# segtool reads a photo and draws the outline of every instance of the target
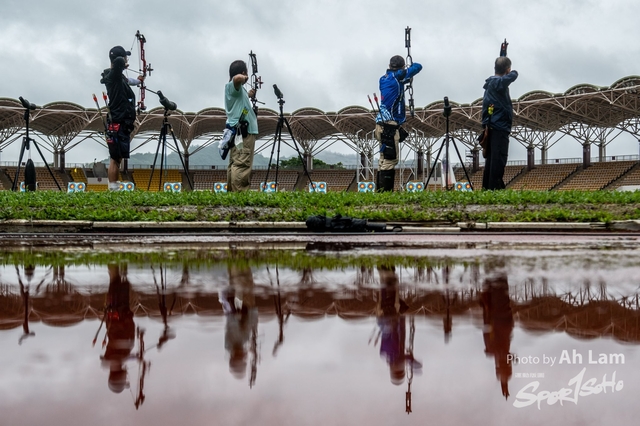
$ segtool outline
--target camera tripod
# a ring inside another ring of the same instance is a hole
[[[449,176],[450,162],[449,150],[450,140],[454,147],[463,169],[466,177],[473,191],[473,185],[467,171],[458,149],[454,138],[450,136],[449,122],[449,118],[451,114],[451,107],[449,103],[448,97],[444,97],[444,107],[443,114],[445,117],[446,127],[445,136],[442,142],[432,166],[429,175],[425,184],[425,188],[428,188],[429,182],[434,171],[439,158],[444,147],[445,153],[444,159],[446,162],[446,166],[444,171],[445,187],[447,190],[454,189],[455,184],[449,187]]]
[[[292,133],[290,125],[287,119],[284,117],[283,110],[284,101],[282,92],[278,89],[276,84],[274,84],[274,93],[278,99],[279,109],[280,113],[274,137],[274,143],[271,152],[264,184],[267,185],[269,173],[270,171],[274,152],[277,145],[277,152],[275,172],[275,178],[276,192],[278,188],[278,178],[280,154],[282,129],[285,124],[294,146],[294,147],[301,161],[304,172],[310,183],[312,182],[310,175],[303,157],[298,147],[298,145]]]
[[[168,120],[170,108],[166,106],[165,107],[163,123],[158,140],[158,143],[152,167],[150,168],[152,169],[147,188],[149,190],[154,173],[159,151],[161,151],[159,176],[162,177],[163,166],[165,162],[166,150],[167,132],[171,134],[175,146],[176,152],[178,155],[190,189],[193,190],[193,185],[180,150],[172,127]],[[158,191],[162,191],[162,179],[160,179]]]
[[[62,190],[58,182],[43,155],[36,141],[29,136],[30,111],[36,109],[36,105],[31,103],[20,96],[19,99],[25,109],[24,118],[26,125],[26,132],[22,144],[18,161],[18,165],[12,186],[11,191],[16,190],[22,161],[25,150],[30,150],[30,143],[33,143],[46,167],[59,190]],[[32,188],[27,188],[27,190],[34,191],[36,190],[34,180]],[[26,167],[25,169],[25,186],[26,184]]]

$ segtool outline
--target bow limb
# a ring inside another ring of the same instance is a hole
[[[261,77],[257,75],[258,73],[258,64],[256,54],[251,51],[249,55],[250,57],[252,69],[251,82],[251,87],[253,90],[253,95],[251,98],[253,109],[256,115],[258,114],[258,108],[257,104],[262,102],[257,101],[257,92],[261,87],[263,83]]]
[[[145,93],[146,89],[145,80],[148,74],[150,76],[152,70],[151,65],[147,63],[145,55],[145,49],[146,39],[144,35],[138,30],[135,36],[139,42],[140,68],[140,74],[143,78],[141,79],[140,88],[140,93],[139,100],[137,104],[138,114],[146,110],[145,99]]]

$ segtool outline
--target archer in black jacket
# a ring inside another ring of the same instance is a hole
[[[107,140],[109,149],[110,161],[108,172],[109,190],[118,190],[119,186],[118,178],[121,159],[130,157],[130,136],[135,126],[136,112],[136,104],[135,95],[130,86],[139,84],[144,80],[144,76],[140,76],[136,79],[130,79],[122,73],[128,66],[128,56],[132,53],[119,46],[114,46],[109,53],[111,67],[102,73],[101,83],[105,84],[109,100],[108,107],[108,119],[109,123]]]

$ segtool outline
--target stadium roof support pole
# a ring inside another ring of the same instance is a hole
[[[578,122],[571,122],[563,126],[560,131],[574,137],[574,139],[581,143],[583,150],[583,167],[586,168],[590,166],[591,160],[591,149],[590,145],[595,141],[602,140],[606,140],[606,136],[611,133],[614,129],[605,129],[599,126]]]
[[[357,181],[369,181],[373,180],[374,174],[374,156],[378,143],[374,136],[374,132],[371,131],[366,133],[363,137],[358,137],[356,140],[357,154],[359,158],[357,172]]]
[[[431,138],[427,137],[423,131],[413,128],[409,138],[405,141],[405,145],[409,145],[414,153],[415,160],[411,168],[413,175],[413,180],[424,182],[428,174],[428,165],[425,169],[425,153],[429,154],[431,145],[432,143]]]
[[[518,126],[513,129],[511,136],[527,149],[527,151],[532,150],[534,151],[533,161],[528,154],[527,159],[528,163],[527,166],[529,171],[535,165],[529,161],[535,162],[535,148],[539,148],[541,151],[541,164],[547,164],[547,153],[550,146],[550,141],[556,135],[556,131],[538,130],[522,126]]]

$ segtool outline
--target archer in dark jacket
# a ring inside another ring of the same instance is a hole
[[[513,116],[513,108],[509,91],[509,85],[518,78],[518,72],[511,69],[511,60],[504,55],[495,60],[495,75],[486,79],[484,86],[485,91],[483,99],[482,120],[483,127],[489,127],[489,149],[486,159],[483,180],[483,189],[493,190],[506,188],[503,180],[504,172],[508,157],[509,135],[511,131]]]
[[[136,106],[135,95],[130,86],[139,84],[144,80],[144,76],[140,76],[136,79],[129,79],[122,73],[128,66],[127,57],[132,53],[119,46],[114,46],[109,53],[111,67],[102,73],[101,83],[105,84],[109,100],[108,107],[108,118],[109,122],[107,139],[110,157],[110,162],[108,171],[109,189],[114,190],[119,189],[118,177],[121,159],[130,157],[130,135],[133,130],[136,117]]]

